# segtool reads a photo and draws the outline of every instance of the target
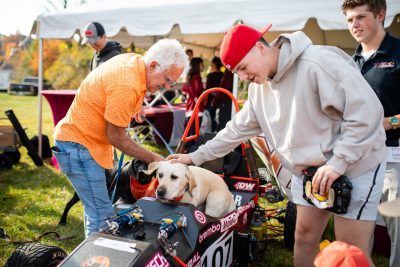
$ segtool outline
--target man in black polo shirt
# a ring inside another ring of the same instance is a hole
[[[349,31],[359,44],[353,57],[365,78],[376,93],[382,104],[384,109],[384,121],[383,125],[386,131],[388,153],[387,164],[382,197],[381,201],[390,201],[400,196],[400,183],[399,179],[400,173],[400,161],[398,156],[400,151],[399,145],[400,129],[400,39],[396,38],[385,32],[384,23],[386,12],[386,0],[344,0],[342,6],[342,10],[347,19]],[[391,240],[391,248],[390,267],[400,266],[400,218],[394,218],[384,217]]]

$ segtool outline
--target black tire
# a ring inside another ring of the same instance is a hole
[[[21,155],[19,151],[17,150],[15,151],[8,151],[4,152],[4,154],[9,155],[13,160],[13,162],[14,164],[19,162],[21,157]]]
[[[11,169],[13,164],[13,158],[11,156],[4,153],[0,155],[0,170],[9,169]]]
[[[5,267],[54,267],[58,265],[67,255],[65,251],[59,247],[53,246],[44,245],[39,243],[25,243],[16,248],[16,249],[7,261]]]
[[[296,224],[297,210],[296,206],[293,202],[289,201],[288,201],[285,214],[284,223],[284,243],[285,247],[293,251],[295,239],[295,228]]]

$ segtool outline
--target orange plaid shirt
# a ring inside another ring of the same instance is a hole
[[[82,83],[78,90],[74,100],[66,115],[57,125],[54,131],[54,139],[62,141],[69,141],[78,143],[86,147],[95,161],[104,168],[110,169],[113,168],[113,162],[112,145],[108,143],[108,138],[106,132],[106,121],[120,127],[128,127],[132,117],[141,109],[146,91],[146,85],[145,66],[142,56],[131,53],[127,53],[116,56],[104,63],[89,74]]]

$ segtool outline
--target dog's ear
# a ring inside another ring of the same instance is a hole
[[[148,169],[146,170],[142,170],[144,173],[148,175],[152,174],[158,169],[160,162],[153,162],[148,165]]]
[[[135,177],[136,175],[134,167],[134,160],[130,160],[132,161],[127,162],[126,166],[123,167],[126,167],[127,173],[130,177],[131,176]]]
[[[196,181],[193,174],[190,170],[188,167],[185,175],[187,177],[189,186],[188,190],[190,195],[192,195],[192,192],[193,190],[197,185]]]

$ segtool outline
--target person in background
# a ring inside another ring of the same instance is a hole
[[[232,116],[232,101],[226,94],[220,93],[216,93],[211,103],[211,106],[216,108],[216,113],[217,131],[224,129],[228,121],[230,121]],[[234,74],[228,69],[226,69],[221,80],[219,87],[226,89],[232,93],[233,89],[233,82]]]
[[[194,55],[194,53],[192,49],[186,49],[186,51],[185,51],[188,57],[190,63],[190,61],[191,61]]]
[[[381,201],[391,201],[400,196],[400,163],[392,157],[399,147],[400,129],[400,39],[392,36],[384,30],[384,22],[386,14],[386,0],[344,0],[342,6],[342,10],[347,20],[349,30],[353,37],[359,44],[353,57],[364,77],[373,89],[381,102],[384,110],[383,121],[383,126],[386,131],[386,145],[389,151],[389,155],[387,159],[387,165],[384,182],[383,192]],[[400,218],[391,218],[383,216],[391,241],[391,247],[390,266],[400,266]]]
[[[212,88],[216,87],[220,87],[221,80],[223,76],[223,72],[221,70],[222,66],[223,66],[221,61],[219,57],[214,56],[211,61],[210,70],[209,74],[207,75],[206,84],[206,90]],[[216,93],[213,93],[208,95],[207,99],[207,103],[205,109],[209,112],[211,121],[211,131],[214,132],[217,130],[217,124],[215,116],[216,116],[216,107],[211,106],[212,101],[215,94]]]
[[[190,66],[185,83],[182,87],[182,91],[186,96],[186,110],[185,114],[186,118],[185,125],[186,126],[189,120],[192,115],[194,108],[198,99],[203,92],[204,91],[204,87],[202,82],[201,73],[204,69],[203,59],[199,57],[194,57],[190,62]],[[205,105],[201,103],[198,115],[199,117],[199,125],[201,125],[204,107]],[[189,133],[191,135],[195,134],[195,124],[193,123]]]
[[[178,41],[170,39],[163,39],[151,46],[144,56],[131,53],[122,54],[114,57],[90,72],[80,85],[73,102],[66,115],[56,126],[54,132],[55,146],[53,150],[62,171],[69,178],[84,206],[84,224],[86,236],[98,231],[107,224],[104,219],[113,214],[113,207],[107,191],[105,169],[113,169],[113,146],[125,154],[148,163],[164,160],[162,156],[146,149],[134,142],[125,132],[132,119],[142,123],[142,104],[146,92],[155,92],[162,88],[170,88],[180,76],[184,68],[188,67],[187,56],[182,46]]]
[[[369,85],[363,78],[352,58],[337,47],[313,45],[310,39],[301,31],[288,34],[282,34],[270,44],[262,37],[272,24],[270,24],[260,32],[246,25],[240,24],[233,27],[224,37],[221,47],[221,59],[227,69],[237,73],[241,80],[249,80],[248,98],[243,107],[214,138],[191,153],[171,155],[166,160],[196,165],[224,156],[244,141],[263,133],[276,152],[283,167],[293,173],[292,186],[293,201],[297,206],[294,254],[294,267],[313,266],[313,261],[319,250],[319,243],[330,216],[334,214],[335,232],[336,239],[358,247],[362,250],[372,264],[369,254],[369,243],[373,230],[382,189],[386,154],[384,130],[382,126],[383,110],[377,97]],[[312,191],[323,195],[330,190],[332,183],[345,174],[353,185],[350,202],[346,214],[335,214],[311,204],[304,199],[303,177],[302,170],[312,166],[319,167],[312,179]]]
[[[84,31],[84,36],[82,44],[89,44],[95,51],[95,52],[90,62],[89,69],[91,71],[104,62],[113,57],[117,55],[121,54],[122,47],[119,43],[114,41],[108,40],[103,26],[97,22],[91,22],[85,26]]]

